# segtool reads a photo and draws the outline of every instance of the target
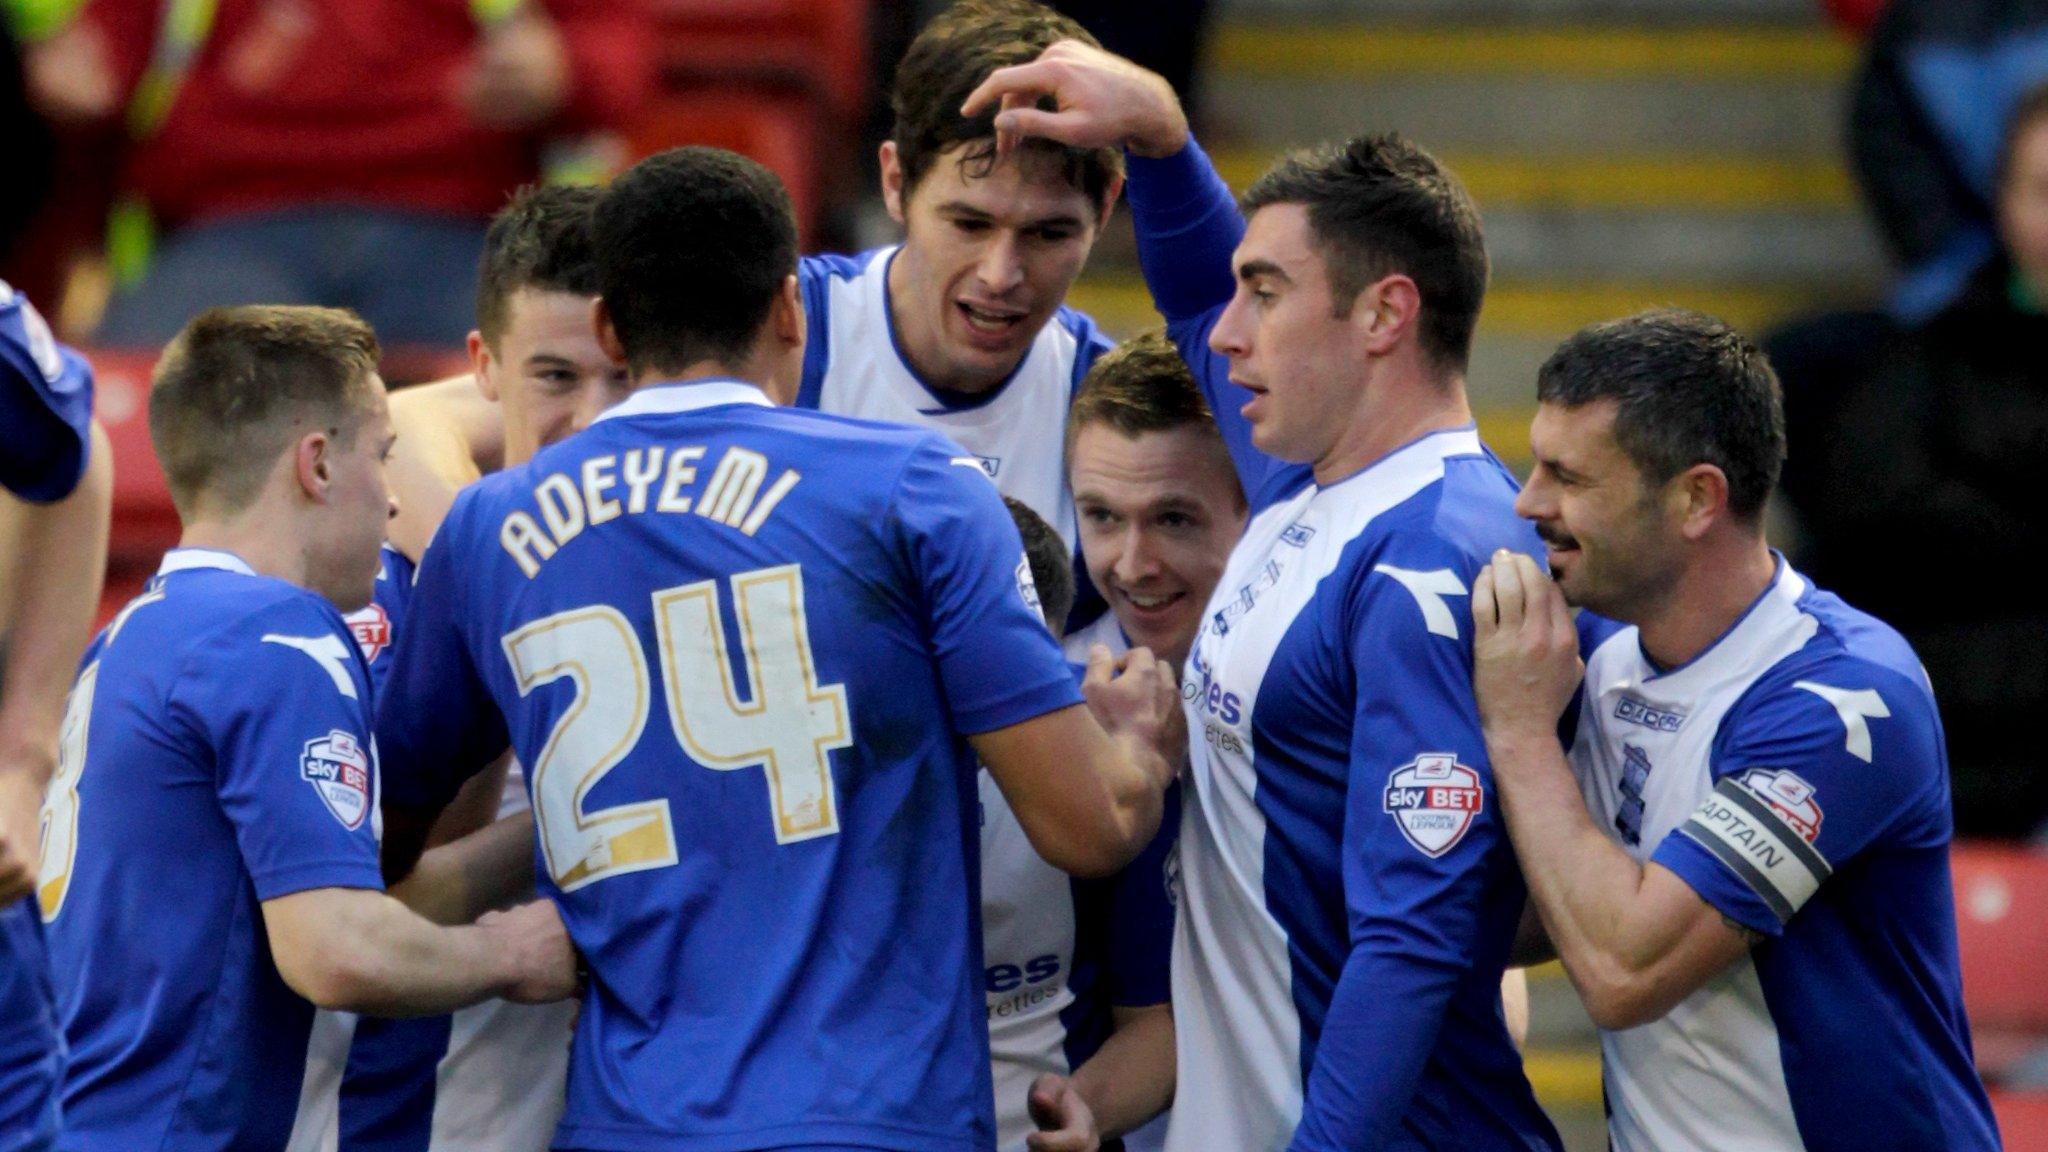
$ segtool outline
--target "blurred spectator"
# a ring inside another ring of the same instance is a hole
[[[1913,642],[1932,679],[1949,740],[1959,834],[2022,837],[2048,816],[2048,769],[2032,720],[2048,713],[2048,601],[2011,590],[2048,546],[2048,503],[2040,499],[2040,479],[2048,460],[2048,325],[2048,88],[2023,98],[1995,158],[1997,236],[2002,250],[1970,279],[1960,297],[1922,324],[1904,329],[1883,346],[1872,371],[1840,398],[1829,427],[1813,439],[1813,484],[1799,511],[1812,548],[1805,563],[1816,579],[1855,605],[1891,621]]]
[[[371,321],[387,344],[460,344],[470,327],[473,280],[486,223],[511,189],[538,176],[547,142],[619,125],[652,90],[654,36],[643,0],[86,0],[75,18],[33,47],[29,70],[31,94],[44,113],[59,124],[88,125],[121,118],[132,140],[108,252],[123,283],[98,334],[104,342],[151,345],[166,341],[192,315],[211,305],[259,302],[344,305]]]
[[[1886,244],[1905,274],[1893,297],[1893,310],[1908,323],[1924,320],[1952,301],[1993,254],[1993,176],[2002,128],[2020,95],[2048,78],[2048,0],[1892,0],[1877,21],[1854,92],[1851,115],[1851,153],[1857,177]]]

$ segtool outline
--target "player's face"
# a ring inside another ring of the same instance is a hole
[[[914,369],[931,385],[963,392],[983,392],[1005,381],[1063,302],[1092,247],[1104,214],[1089,196],[1066,180],[1060,161],[1029,148],[1013,153],[984,175],[968,176],[957,161],[967,144],[941,154],[914,187],[907,187],[892,144],[883,146],[883,193],[892,216],[905,227],[906,239],[889,270],[890,310],[900,348]]]
[[[1185,661],[1203,612],[1243,526],[1246,512],[1230,461],[1214,435],[1191,427],[1144,433],[1132,438],[1104,424],[1089,424],[1076,435],[1069,474],[1078,512],[1080,541],[1089,576],[1103,592],[1119,624],[1134,644],[1146,646],[1178,668]]]
[[[1209,347],[1230,361],[1230,379],[1252,393],[1241,410],[1251,425],[1254,444],[1268,454],[1293,462],[1318,462],[1333,451],[1342,435],[1360,420],[1366,393],[1360,372],[1367,359],[1365,331],[1349,309],[1339,317],[1323,257],[1315,248],[1305,206],[1277,203],[1255,210],[1233,259],[1238,278],[1237,291],[1212,330]]]
[[[2008,175],[1999,195],[1999,224],[2002,237],[2016,267],[2036,285],[2048,284],[2048,119],[2038,120],[2017,139]]]
[[[1532,474],[1516,502],[1517,513],[1532,521],[1545,544],[1549,568],[1569,603],[1624,621],[1637,619],[1674,584],[1682,563],[1681,537],[1665,511],[1665,485],[1651,485],[1612,436],[1616,405],[1608,400],[1572,407],[1542,403],[1531,427]]]
[[[506,465],[522,464],[540,450],[584,428],[602,412],[623,399],[631,391],[625,368],[609,360],[595,338],[590,297],[530,287],[516,289],[507,300],[506,321],[495,348],[480,345],[476,359],[479,384],[484,393],[500,404],[505,426]]]
[[[373,407],[360,421],[351,436],[336,440],[330,459],[329,513],[318,546],[323,554],[311,557],[309,568],[320,585],[317,589],[346,614],[368,604],[372,598],[388,521],[397,514],[397,505],[386,482],[386,463],[395,439],[381,380],[373,380],[375,391]]]

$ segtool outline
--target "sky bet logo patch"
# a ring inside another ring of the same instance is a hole
[[[354,736],[342,730],[333,730],[325,737],[307,742],[301,761],[301,776],[312,784],[329,810],[344,827],[352,831],[361,826],[370,809],[371,797],[371,766],[368,754]]]
[[[391,627],[389,615],[383,606],[374,602],[344,617],[363,656],[366,663],[373,663],[391,642]]]
[[[1410,844],[1431,858],[1439,858],[1461,842],[1483,807],[1483,794],[1477,772],[1457,762],[1454,753],[1427,753],[1392,772],[1384,796],[1384,810],[1394,817]]]

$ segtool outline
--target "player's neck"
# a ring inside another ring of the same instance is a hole
[[[1313,463],[1315,483],[1326,487],[1358,473],[1401,448],[1431,433],[1467,426],[1473,422],[1461,375],[1437,383],[1424,379],[1407,379],[1391,385],[1366,384],[1355,414],[1330,450]]]
[[[1659,668],[1671,669],[1691,662],[1728,633],[1752,607],[1776,577],[1776,559],[1762,538],[1745,534],[1695,559],[1654,608],[1637,620],[1641,648]]]
[[[289,514],[270,507],[263,501],[231,516],[199,515],[186,524],[177,547],[223,551],[238,557],[259,574],[273,577],[304,588],[312,588],[303,528],[291,523]]]
[[[786,406],[793,403],[795,394],[794,381],[784,381],[774,365],[767,357],[756,354],[737,364],[708,359],[679,367],[652,367],[636,372],[633,378],[634,391],[665,384],[686,384],[714,380],[736,380],[759,387],[777,405]]]

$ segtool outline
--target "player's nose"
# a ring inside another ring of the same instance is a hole
[[[1023,267],[1018,239],[1014,233],[999,230],[983,251],[977,266],[977,277],[986,289],[997,294],[1007,292],[1023,281]]]
[[[1243,295],[1241,291],[1228,303],[1212,329],[1208,342],[1210,349],[1220,355],[1230,358],[1241,358],[1249,351],[1249,334],[1244,307],[1240,304]]]

